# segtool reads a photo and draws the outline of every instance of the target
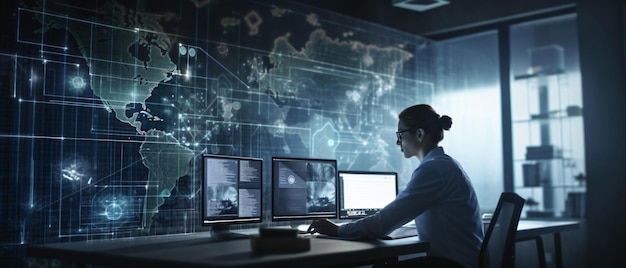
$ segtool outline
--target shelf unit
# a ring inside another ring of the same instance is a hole
[[[572,75],[561,71],[555,71],[515,76],[511,88],[511,100],[513,144],[514,180],[515,191],[527,200],[524,210],[526,217],[558,217],[575,218],[584,217],[585,183],[583,122],[581,92],[567,85]]]

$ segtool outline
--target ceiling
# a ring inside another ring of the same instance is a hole
[[[392,0],[360,0],[356,1],[342,0],[291,0],[297,2],[379,24],[407,32],[434,39],[440,39],[451,33],[462,31],[470,28],[483,27],[496,24],[500,22],[518,19],[522,17],[537,16],[545,13],[558,12],[565,10],[571,10],[575,8],[575,0],[535,0],[513,1],[483,0],[446,0],[450,3],[424,11],[417,11],[394,6]],[[433,2],[437,0],[416,0],[413,2]]]

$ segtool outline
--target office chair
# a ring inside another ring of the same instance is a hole
[[[515,261],[515,238],[521,213],[525,200],[515,193],[509,192],[503,192],[501,195],[490,223],[488,226],[481,248],[479,258],[479,267],[485,268],[496,267],[514,267]]]

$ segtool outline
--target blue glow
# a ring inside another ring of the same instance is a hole
[[[70,81],[70,83],[74,89],[83,89],[86,85],[86,84],[85,80],[81,77],[76,76],[78,77],[73,77]]]
[[[107,219],[112,220],[118,220],[122,217],[123,213],[123,210],[121,206],[115,203],[108,205],[105,209],[105,215]]]
[[[171,192],[167,189],[165,189],[161,191],[160,196],[164,197],[168,197],[171,196]]]

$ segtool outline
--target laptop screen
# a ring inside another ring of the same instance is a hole
[[[354,171],[353,171],[339,171],[339,219],[356,219],[368,216],[374,214],[381,209],[394,200],[397,194],[397,173],[393,172]]]

